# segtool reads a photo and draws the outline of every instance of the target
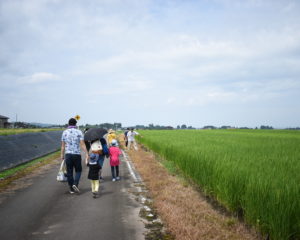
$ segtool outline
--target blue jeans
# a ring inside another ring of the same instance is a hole
[[[98,162],[101,168],[103,167],[104,161],[105,156],[103,155],[99,155],[99,157]]]
[[[75,154],[66,154],[65,157],[66,165],[67,169],[67,173],[68,183],[70,187],[74,185],[78,186],[81,175],[82,169],[81,159],[81,155]],[[75,179],[74,181],[73,173],[73,169],[75,169]]]

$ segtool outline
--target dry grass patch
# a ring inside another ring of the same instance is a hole
[[[254,231],[250,231],[247,227],[235,218],[225,215],[215,209],[207,202],[205,197],[191,185],[185,183],[177,177],[169,174],[165,167],[158,161],[152,153],[147,152],[140,148],[138,151],[129,151],[128,153],[142,177],[153,198],[153,203],[167,228],[178,240],[204,240],[208,239],[231,240],[239,240],[243,239],[250,240],[254,240],[261,239]]]

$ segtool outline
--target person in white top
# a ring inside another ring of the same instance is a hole
[[[132,145],[133,145],[134,149],[137,150],[138,150],[138,148],[135,140],[135,136],[138,135],[139,135],[139,133],[133,130],[135,129],[131,128],[129,132],[128,130],[127,136],[128,142],[127,149],[130,150]]]
[[[61,142],[61,159],[65,161],[67,169],[67,175],[68,183],[70,190],[71,194],[75,192],[80,193],[78,186],[81,175],[82,170],[81,157],[81,148],[85,152],[86,160],[87,162],[89,157],[84,140],[83,133],[78,129],[76,125],[77,123],[76,119],[72,118],[69,121],[69,125],[67,129],[63,131]],[[74,180],[73,172],[75,168],[75,178]]]

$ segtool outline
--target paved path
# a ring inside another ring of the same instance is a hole
[[[141,206],[129,193],[133,186],[133,179],[129,172],[124,157],[120,169],[121,180],[117,182],[112,182],[109,163],[106,158],[103,171],[104,182],[100,184],[100,198],[93,199],[90,188],[90,183],[87,177],[88,168],[84,165],[80,184],[79,187],[82,193],[70,195],[68,191],[67,184],[56,182],[56,177],[58,164],[43,174],[32,179],[33,184],[16,192],[4,200],[0,205],[0,235],[1,240],[24,239],[49,239],[53,240],[57,239],[72,240],[80,239],[125,240],[139,240],[144,239],[143,233],[144,229],[144,225],[138,215]]]

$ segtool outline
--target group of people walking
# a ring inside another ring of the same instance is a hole
[[[80,192],[79,187],[79,183],[82,171],[81,156],[81,149],[85,154],[85,164],[89,167],[88,178],[91,183],[92,195],[95,199],[99,193],[100,181],[103,180],[102,175],[102,170],[105,157],[110,158],[110,163],[112,178],[113,182],[120,180],[119,172],[120,156],[122,153],[118,145],[116,134],[112,129],[109,130],[106,139],[104,137],[90,142],[85,142],[83,133],[76,126],[77,122],[75,118],[71,118],[68,123],[68,128],[63,132],[61,140],[61,159],[65,161],[67,172],[67,179],[70,193],[72,194]],[[139,134],[131,129],[123,133],[126,141],[126,146],[129,151],[132,144],[137,151],[137,145],[134,139],[134,136]],[[75,178],[73,172],[75,169]]]
[[[138,149],[135,139],[135,136],[140,134],[137,132],[133,130],[135,129],[131,128],[132,129],[127,128],[127,129],[124,133],[125,146],[127,147],[127,150],[131,150],[132,145],[133,146],[135,150],[139,150]]]
[[[87,166],[89,167],[88,178],[91,182],[92,193],[94,198],[98,196],[100,181],[103,180],[101,173],[104,161],[105,156],[109,158],[110,162],[112,177],[112,181],[120,180],[119,173],[119,167],[120,161],[119,157],[122,153],[118,146],[116,139],[111,139],[108,147],[104,138],[95,141],[91,144],[90,149],[89,161],[86,161]]]

